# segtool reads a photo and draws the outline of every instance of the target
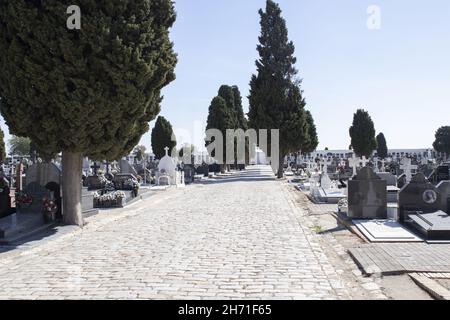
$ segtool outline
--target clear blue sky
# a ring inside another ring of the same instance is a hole
[[[289,31],[289,36],[296,46],[297,65],[307,103],[316,121],[320,142],[319,148],[346,149],[349,144],[348,129],[357,108],[364,108],[369,111],[375,123],[376,131],[385,133],[390,148],[416,148],[431,147],[435,130],[440,126],[450,124],[450,1],[446,0],[369,0],[279,0]],[[178,16],[171,34],[179,60],[176,70],[177,79],[165,89],[161,114],[168,118],[176,129],[193,130],[195,121],[205,124],[209,105],[221,84],[238,85],[244,97],[248,96],[248,84],[255,67],[257,38],[260,32],[258,9],[265,6],[265,0],[178,0],[175,4]],[[381,10],[381,30],[368,30],[367,25],[367,8],[371,5],[378,5]],[[150,133],[142,138],[142,143],[150,148]],[[202,137],[198,136],[193,143],[200,145]],[[244,98],[245,112],[249,102]]]

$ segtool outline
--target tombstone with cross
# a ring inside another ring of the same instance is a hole
[[[407,183],[411,182],[412,178],[413,170],[417,170],[418,168],[418,166],[416,165],[412,165],[412,161],[411,158],[404,158],[401,160],[401,164],[400,169],[402,169],[406,177],[406,181]]]
[[[98,163],[95,162],[94,163],[91,167],[91,168],[93,171],[93,175],[96,176],[98,175],[98,169],[100,169],[100,166],[96,164]]]
[[[361,160],[361,163],[363,168],[366,167],[369,162],[369,160],[365,157],[367,156],[363,156]]]
[[[357,173],[357,168],[360,166],[361,160],[358,156],[357,158],[354,152],[353,155],[354,156],[347,161],[349,161],[349,165],[352,167],[353,171],[352,177],[353,175],[354,177]]]

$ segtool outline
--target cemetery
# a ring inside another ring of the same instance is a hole
[[[0,299],[163,299],[184,300],[237,299],[254,300],[269,299],[374,300],[420,298],[450,300],[450,127],[448,121],[449,86],[439,72],[446,74],[450,49],[442,32],[450,24],[441,3],[400,11],[401,5],[362,5],[353,1],[331,8],[337,19],[331,19],[322,4],[271,0],[232,3],[222,0],[185,4],[170,0],[87,2],[66,7],[65,1],[0,1]],[[415,13],[425,20],[421,25],[404,23]],[[206,8],[217,16],[198,16]],[[398,17],[384,26],[384,17]]]

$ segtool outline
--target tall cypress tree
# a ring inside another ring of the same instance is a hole
[[[250,127],[256,129],[280,129],[280,147],[278,177],[282,177],[283,158],[288,154],[299,151],[308,138],[305,128],[306,115],[304,110],[305,104],[300,87],[301,82],[296,80],[297,71],[295,67],[296,59],[294,55],[295,48],[293,43],[288,40],[288,33],[285,21],[282,17],[279,5],[272,1],[268,0],[266,4],[266,11],[260,10],[261,22],[261,34],[259,38],[260,43],[257,47],[260,58],[256,61],[257,75],[253,75],[250,84],[250,94],[249,99],[250,107],[249,114]],[[270,149],[270,137],[269,140],[269,151]]]
[[[303,154],[307,154],[312,152],[315,151],[319,143],[316,126],[312,115],[310,111],[306,110],[305,112],[306,124],[305,132],[307,132],[306,137],[304,140],[304,144],[302,146],[301,151]]]
[[[388,156],[388,150],[387,143],[385,137],[383,133],[379,133],[376,138],[377,144],[377,153],[379,158],[384,159]]]
[[[161,90],[175,78],[174,71],[176,59],[169,37],[169,30],[176,19],[172,0],[145,0],[109,1],[79,0],[75,2],[81,8],[81,30],[68,30],[67,24],[68,15],[64,14],[73,1],[38,1],[17,0],[13,1],[0,1],[0,82],[1,112],[13,134],[30,137],[40,151],[46,154],[62,153],[63,205],[64,221],[69,224],[84,225],[81,213],[81,188],[82,156],[97,160],[114,160],[129,153],[149,128],[149,124],[160,111]]]
[[[239,89],[237,86],[233,86],[232,88],[234,95],[234,104],[236,120],[236,128],[246,130],[248,129],[248,125],[247,120],[245,117],[244,110],[243,112],[242,97]]]
[[[227,129],[233,129],[235,126],[235,117],[234,110],[229,107],[226,100],[220,95],[214,98],[210,104],[207,122],[206,130],[214,129],[218,130],[222,133],[223,141],[223,159],[218,158],[218,156],[215,151],[210,155],[218,161],[222,163],[221,168],[222,174],[225,170],[226,156],[226,141],[225,141]],[[207,147],[210,143],[206,142]],[[211,143],[216,140],[214,138]]]
[[[351,145],[356,155],[360,157],[364,156],[370,158],[373,152],[377,147],[374,124],[368,112],[362,109],[360,109],[354,114],[353,123],[349,130],[350,135],[351,139]]]
[[[169,149],[169,154],[173,151],[176,144],[175,138],[173,133],[173,129],[171,123],[162,116],[159,116],[153,129],[151,135],[152,150],[155,155],[156,159],[160,159],[165,156],[165,148],[168,147]]]

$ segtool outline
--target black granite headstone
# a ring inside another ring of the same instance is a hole
[[[405,222],[405,211],[420,211],[424,213],[430,213],[435,212],[441,209],[442,200],[441,199],[441,194],[433,184],[428,181],[422,173],[419,173],[414,176],[410,183],[402,188],[399,194],[399,199],[400,221]]]
[[[437,185],[436,189],[440,192],[441,196],[441,209],[450,215],[450,181],[442,181]]]
[[[355,178],[349,181],[348,190],[348,216],[353,219],[387,219],[387,183],[375,174],[370,167],[363,167],[358,173]]]

